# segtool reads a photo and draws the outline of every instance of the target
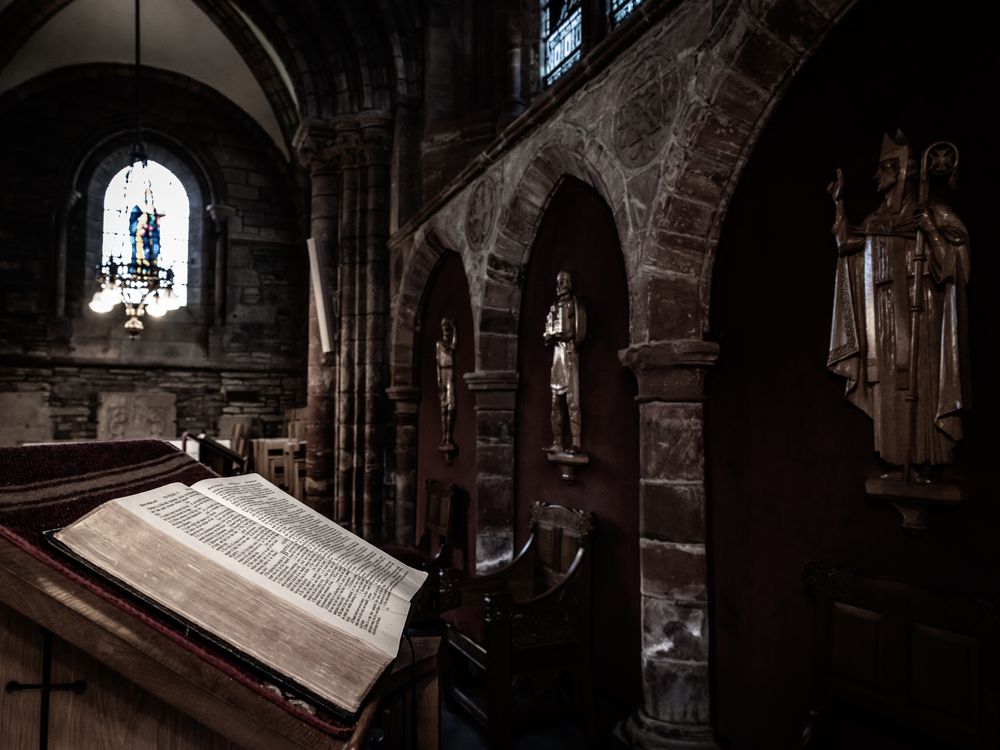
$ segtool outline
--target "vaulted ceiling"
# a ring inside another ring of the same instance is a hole
[[[390,110],[399,99],[419,96],[421,12],[415,0],[148,0],[141,7],[143,65],[167,70],[198,80],[223,94],[250,115],[287,155],[295,130],[302,119],[326,119],[335,115],[367,109]],[[130,0],[0,0],[0,94],[59,67],[92,63],[134,63],[134,3]]]

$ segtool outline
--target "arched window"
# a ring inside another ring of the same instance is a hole
[[[581,0],[542,0],[541,8],[542,78],[546,86],[551,85],[580,59],[583,43],[583,10]]]
[[[188,260],[190,201],[182,182],[174,173],[156,161],[148,160],[145,165],[137,162],[118,171],[110,180],[104,194],[103,215],[102,264],[113,258],[123,263],[143,258],[143,242],[136,242],[130,226],[141,213],[155,213],[158,238],[158,262],[161,267],[173,269],[174,275],[174,292],[181,307],[187,304]]]
[[[643,0],[609,0],[609,12],[611,28],[614,28],[624,21]]]
[[[599,39],[619,26],[640,6],[643,0],[540,0],[541,77],[544,86],[550,86],[580,60]]]

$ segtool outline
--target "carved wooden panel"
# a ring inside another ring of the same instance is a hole
[[[170,393],[140,392],[123,393],[101,393],[97,433],[98,440],[109,440],[137,438],[175,437],[177,432],[176,423],[176,396]]]
[[[42,675],[42,635],[39,627],[7,606],[0,604],[0,746],[10,748],[39,748],[39,735],[41,715],[41,693],[34,691],[8,693],[4,688],[9,682],[40,683]]]
[[[5,417],[0,422],[0,445],[15,445],[27,442],[43,442],[53,439],[53,427],[46,392],[11,392],[9,393],[0,393],[0,413]]]
[[[69,692],[53,692],[50,701],[49,750],[75,750],[85,744],[91,747],[150,749],[168,747],[178,750],[237,750],[237,746],[152,695],[78,649],[58,638],[53,638],[52,679],[58,683],[69,683],[79,680],[87,681],[87,691],[80,695]]]
[[[910,669],[907,700],[916,708],[936,712],[957,720],[974,724],[978,718],[980,694],[980,651],[977,640],[965,635],[916,623],[912,631],[910,642]]]
[[[881,689],[879,674],[880,645],[882,638],[882,616],[878,613],[842,603],[836,603],[833,610],[831,656],[831,677],[850,689],[860,690],[875,696]]]

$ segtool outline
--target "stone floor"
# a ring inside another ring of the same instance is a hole
[[[568,722],[562,722],[557,725],[543,730],[526,731],[514,737],[511,750],[577,750],[586,746],[585,738],[577,726]],[[484,733],[478,725],[461,714],[452,713],[443,705],[441,717],[441,739],[440,750],[484,750],[488,747]]]

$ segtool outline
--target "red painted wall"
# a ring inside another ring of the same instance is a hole
[[[460,257],[455,253],[446,253],[433,275],[426,291],[419,335],[417,372],[421,389],[418,416],[418,469],[417,536],[422,533],[425,507],[424,484],[428,478],[456,483],[464,492],[464,507],[460,507],[468,525],[468,537],[463,548],[474,553],[475,513],[473,508],[475,484],[475,425],[474,400],[464,381],[464,374],[474,370],[473,324],[468,283]],[[440,321],[444,317],[450,317],[456,322],[457,348],[455,355],[455,386],[457,407],[454,430],[454,441],[459,448],[453,462],[449,467],[438,447],[441,441],[440,410],[436,384],[435,344],[441,337]],[[465,567],[470,555],[464,554],[459,564]]]
[[[555,193],[541,221],[531,254],[522,297],[516,439],[516,526],[518,547],[527,539],[528,507],[536,499],[594,511],[598,525],[594,547],[594,643],[595,686],[618,719],[637,706],[641,698],[638,539],[638,415],[634,377],[619,362],[617,351],[628,346],[629,332],[627,279],[613,216],[604,201],[588,187],[568,178]],[[555,297],[555,278],[561,269],[573,272],[574,290],[587,310],[588,334],[580,349],[581,416],[583,449],[590,455],[590,465],[582,470],[575,484],[566,484],[541,449],[551,443],[549,374],[553,350],[543,343],[544,319]]]

